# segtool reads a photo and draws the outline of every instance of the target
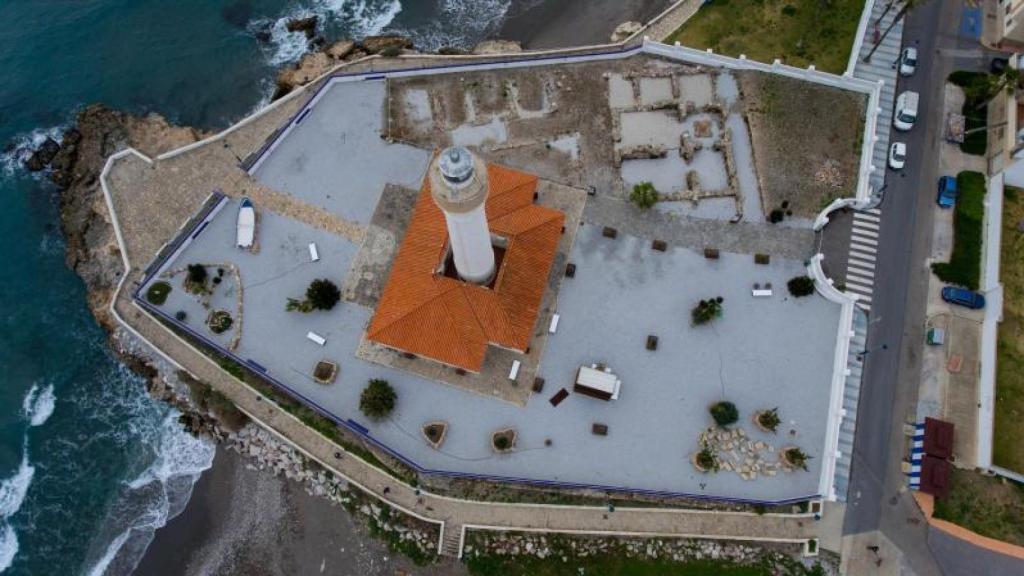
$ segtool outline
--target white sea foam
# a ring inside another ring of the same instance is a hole
[[[146,439],[155,443],[155,457],[150,465],[132,480],[125,483],[125,490],[108,514],[108,522],[111,533],[104,534],[103,549],[87,573],[91,576],[131,573],[141,559],[155,532],[183,510],[189,498],[192,488],[202,472],[211,467],[216,448],[210,439],[192,437],[177,421],[179,413],[171,410],[156,430]]]
[[[419,48],[429,51],[433,51],[446,46],[469,48],[497,32],[507,16],[512,0],[441,0],[439,14],[425,25],[406,30],[395,30],[395,32],[409,36]]]
[[[62,125],[49,128],[38,128],[30,132],[21,134],[14,137],[8,150],[0,153],[0,173],[8,177],[23,169],[24,164],[34,152],[48,137],[60,143],[67,126]]]
[[[48,385],[40,390],[38,384],[33,384],[31,388],[23,400],[23,406],[22,410],[25,417],[29,419],[31,426],[35,427],[43,425],[52,414],[55,408],[56,397],[55,397],[53,385]]]
[[[359,37],[378,34],[391,23],[402,8],[400,0],[315,0],[310,4],[296,6],[276,19],[259,19],[252,22],[249,27],[252,34],[265,29],[270,35],[268,57],[269,65],[278,66],[296,61],[308,50],[308,40],[303,32],[288,32],[287,27],[288,20],[318,16],[318,30],[322,30],[327,26],[343,26],[348,36]]]
[[[10,517],[20,510],[32,481],[35,471],[34,467],[30,464],[26,438],[22,460],[16,473],[0,483],[0,572],[5,571],[11,564],[19,548],[17,534],[9,522]]]

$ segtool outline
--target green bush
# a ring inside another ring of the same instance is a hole
[[[208,320],[209,329],[218,335],[230,329],[233,324],[233,320],[230,314],[226,311],[222,310],[218,310],[211,313]]]
[[[807,465],[807,461],[811,458],[799,448],[788,448],[784,453],[784,457],[788,463],[795,467],[800,468],[806,471],[808,470]]]
[[[985,156],[987,148],[987,131],[983,129],[987,124],[987,103],[999,89],[997,77],[983,72],[961,71],[952,72],[947,78],[949,82],[963,88],[965,95],[965,100],[962,106],[961,113],[965,118],[965,130],[974,131],[966,135],[964,142],[960,145],[961,151],[967,154]]]
[[[648,209],[654,206],[659,200],[659,194],[651,182],[641,182],[634,186],[630,195],[630,201],[642,209]]]
[[[778,415],[778,407],[758,413],[758,424],[768,430],[775,432],[781,421],[780,417]]]
[[[510,447],[510,443],[509,438],[505,435],[497,435],[493,440],[494,447],[498,450],[502,451],[506,450]]]
[[[957,176],[959,195],[955,208],[954,221],[954,248],[949,262],[932,264],[932,270],[941,281],[963,286],[973,290],[978,288],[980,281],[983,235],[984,199],[986,184],[984,175],[978,172],[964,171]]]
[[[732,402],[726,401],[722,401],[712,405],[709,409],[710,413],[718,426],[727,426],[738,421],[739,417],[738,409]]]
[[[172,289],[171,285],[166,282],[160,281],[151,284],[146,293],[146,298],[149,303],[156,305],[161,305],[165,303],[168,296]]]
[[[709,322],[721,316],[722,314],[722,304],[724,300],[721,296],[701,301],[691,310],[691,320],[694,325],[701,325]]]
[[[379,420],[388,416],[394,409],[396,402],[396,393],[387,380],[379,379],[371,379],[366,387],[362,392],[360,398],[360,409],[363,414],[374,420]]]
[[[288,298],[286,309],[288,311],[299,311],[305,313],[311,312],[314,310],[331,310],[340,300],[341,294],[339,289],[332,281],[325,279],[316,279],[307,288],[304,301],[293,298]]]
[[[705,444],[696,456],[697,465],[706,470],[713,471],[718,471],[718,462],[716,454],[710,447]]]
[[[206,290],[206,282],[208,275],[205,266],[198,264],[188,264],[186,278],[184,283],[185,289],[189,292],[196,294],[203,294]]]
[[[815,290],[815,284],[813,279],[805,275],[795,277],[789,280],[787,284],[788,289],[791,295],[795,297],[805,297],[813,294]]]

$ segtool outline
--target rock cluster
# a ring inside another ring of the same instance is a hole
[[[259,426],[249,424],[226,437],[226,446],[248,459],[250,468],[267,471],[301,483],[310,495],[326,498],[363,515],[387,538],[414,545],[424,554],[431,555],[436,554],[438,531],[404,514],[392,514],[390,509],[350,486],[347,481],[334,475],[308,459],[291,446]]]
[[[736,472],[743,480],[754,480],[760,475],[773,477],[781,470],[789,470],[777,459],[775,447],[765,442],[752,440],[742,428],[729,429],[709,428],[700,435],[699,445],[708,447],[716,453],[720,470]]]
[[[394,56],[414,48],[412,41],[407,37],[396,35],[369,36],[358,42],[350,39],[346,39],[335,42],[325,49],[308,53],[301,58],[292,68],[283,69],[278,75],[275,92],[273,96],[274,100],[284,96],[295,88],[306,84],[326,73],[342,62],[349,62],[370,55]],[[319,36],[316,40],[323,40]]]
[[[792,557],[800,552],[795,549],[786,551],[790,554],[764,547],[754,547],[735,542],[708,540],[608,538],[604,537],[568,537],[544,534],[497,532],[470,532],[464,551],[465,557],[472,558],[486,555],[507,556],[531,556],[539,558],[559,558],[566,562],[572,559],[609,555],[620,557],[655,559],[667,561],[725,560],[742,565],[751,565],[763,563],[778,565],[796,561]]]

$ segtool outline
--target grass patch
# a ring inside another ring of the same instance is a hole
[[[972,471],[953,468],[951,478],[951,489],[947,498],[936,501],[934,517],[947,520],[982,535],[1019,545],[1024,545],[1024,487],[999,477],[991,477]]]
[[[987,131],[982,129],[987,125],[988,108],[986,91],[982,87],[988,82],[989,74],[982,72],[957,71],[949,74],[948,81],[964,89],[966,97],[960,113],[965,117],[965,131],[980,129],[965,136],[964,142],[960,144],[960,150],[966,154],[982,156],[986,155],[987,145]]]
[[[1020,256],[1024,247],[1024,233],[1017,227],[1024,219],[1024,191],[1006,186],[1004,194],[1001,257],[1001,281],[1004,288],[1003,319],[998,328],[995,416],[993,458],[994,464],[1024,474],[1024,388],[1024,260]]]
[[[980,280],[983,234],[984,200],[986,185],[985,176],[977,172],[965,171],[956,176],[959,193],[955,208],[954,223],[954,245],[952,254],[949,262],[932,264],[932,269],[938,278],[946,282],[963,286],[973,290],[978,288]]]
[[[820,70],[841,74],[846,69],[864,3],[856,0],[833,0],[829,2],[818,0],[714,0],[700,8],[694,16],[665,40],[669,44],[678,41],[687,46],[699,49],[712,48],[715,52],[734,57],[744,54],[752,59],[770,63],[776,58],[794,66],[803,67],[813,64]]]
[[[168,283],[161,280],[150,285],[146,292],[146,298],[149,303],[160,306],[165,303],[172,289],[171,285]]]

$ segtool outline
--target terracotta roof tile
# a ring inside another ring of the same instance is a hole
[[[481,370],[488,343],[522,351],[528,347],[561,235],[564,217],[561,212],[532,204],[538,177],[497,165],[488,165],[489,192],[486,209],[491,231],[508,239],[508,244],[493,288],[478,286],[436,274],[445,255],[448,238],[443,214],[431,198],[429,180],[425,181],[381,299],[368,328],[368,337],[377,343],[473,371]]]

